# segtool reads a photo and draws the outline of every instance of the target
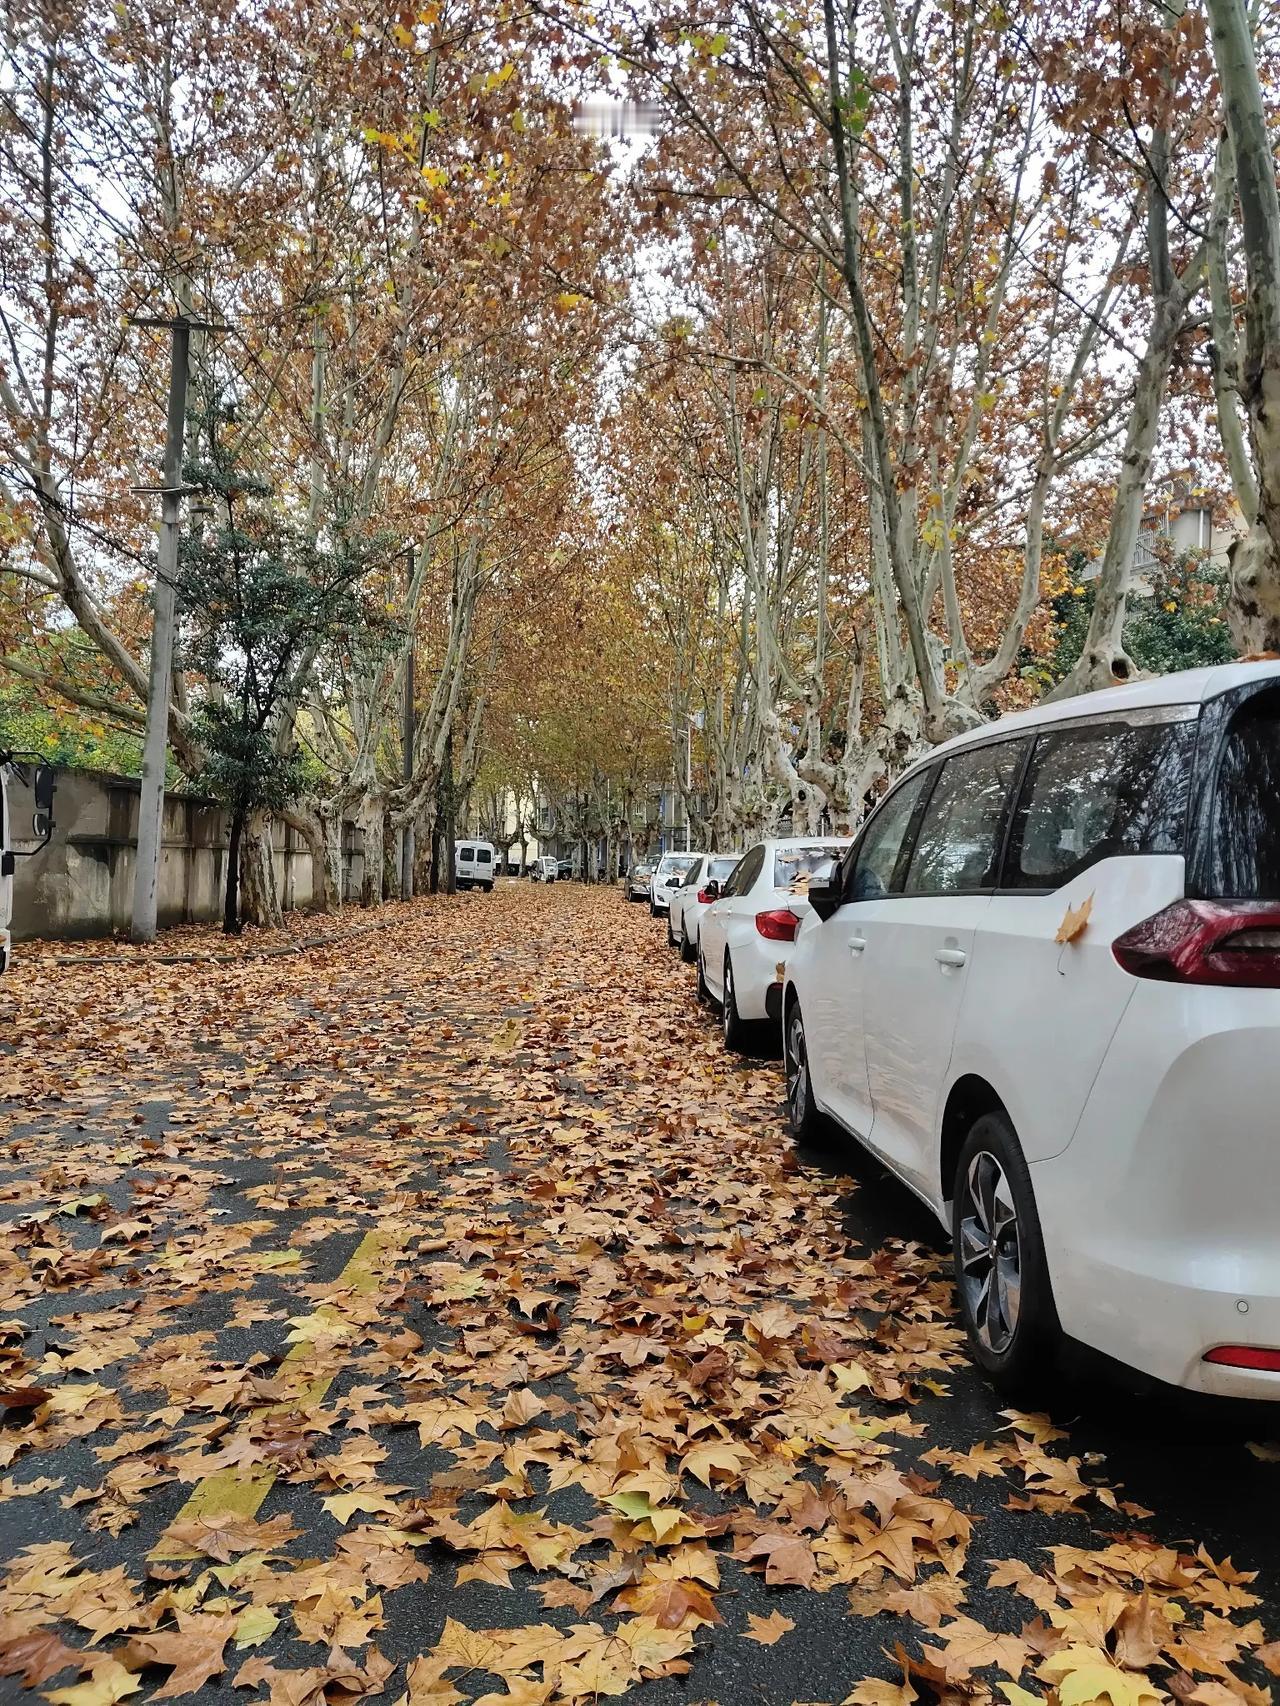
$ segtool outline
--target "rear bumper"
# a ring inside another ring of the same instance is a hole
[[[1030,1164],[1059,1318],[1066,1333],[1161,1380],[1205,1393],[1280,1401],[1280,1373],[1204,1362],[1205,1353],[1221,1345],[1280,1350],[1280,1242],[1276,1229],[1280,1190],[1280,1144],[1276,1142],[1275,1113],[1280,1097],[1280,991],[1207,988],[1144,981],[1123,1015],[1071,1141],[1059,1155]]]
[[[770,1002],[780,1002],[779,965],[785,963],[793,944],[762,937],[753,928],[750,937],[732,946],[732,962],[736,1001],[740,1017],[751,1022],[780,1017],[780,1006],[772,1007]]]

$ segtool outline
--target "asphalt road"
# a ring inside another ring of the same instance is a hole
[[[344,1529],[317,1502],[315,1455],[364,1436],[379,1441],[378,1482],[413,1500],[458,1469],[453,1451],[367,1418],[369,1404],[399,1401],[426,1366],[464,1391],[494,1346],[494,1312],[468,1314],[487,1239],[523,1237],[555,1194],[631,1225],[659,1273],[677,1274],[699,1248],[721,1147],[746,1240],[770,1230],[750,1195],[752,1174],[767,1164],[800,1204],[846,1257],[916,1278],[948,1365],[935,1387],[909,1393],[916,1435],[895,1443],[894,1465],[929,1476],[974,1524],[964,1611],[993,1631],[1019,1631],[1032,1608],[1009,1588],[987,1588],[985,1560],[1021,1558],[1043,1570],[1049,1546],[1098,1546],[1122,1530],[1255,1571],[1263,1625],[1280,1634],[1280,1467],[1248,1449],[1280,1433],[1270,1413],[1194,1402],[1074,1355],[1046,1400],[1084,1483],[1107,1488],[1127,1512],[1085,1497],[1035,1509],[1001,1473],[968,1478],[930,1465],[926,1452],[965,1453],[1002,1436],[1004,1403],[954,1350],[941,1231],[911,1195],[855,1151],[790,1154],[781,1126],[781,1074],[766,1037],[742,1060],[721,1057],[714,1018],[695,1007],[692,974],[665,946],[663,925],[610,891],[501,885],[496,895],[417,904],[378,937],[271,961],[163,968],[129,956],[66,967],[31,965],[7,980],[0,1205],[11,1261],[0,1271],[10,1386],[99,1383],[121,1412],[79,1435],[32,1408],[10,1407],[3,1428],[3,1557],[11,1562],[0,1618],[31,1611],[12,1583],[30,1548],[62,1542],[89,1572],[121,1570],[140,1609],[168,1588],[147,1566],[199,1483],[190,1453],[214,1455],[261,1400],[241,1387],[225,1412],[209,1408],[208,1381],[280,1377],[290,1326],[325,1308],[371,1231],[403,1239],[371,1283],[374,1312],[348,1354],[318,1351],[328,1380],[313,1433],[267,1492],[258,1520],[289,1517],[299,1533],[281,1549],[288,1561],[332,1558]],[[651,1702],[839,1702],[863,1679],[897,1675],[888,1650],[921,1637],[908,1615],[855,1613],[846,1588],[774,1587],[721,1552],[720,1625],[698,1627],[686,1674],[642,1682],[637,1697]],[[513,1566],[508,1585],[465,1576],[466,1557],[435,1541],[424,1552],[430,1578],[386,1590],[373,1644],[397,1668],[433,1648],[448,1618],[478,1630],[611,1619],[611,1607],[547,1606],[547,1573]],[[530,1305],[528,1381],[572,1433],[601,1376],[591,1317],[547,1328],[560,1305]],[[128,1432],[158,1482],[129,1502],[118,1532],[99,1521],[106,1446]],[[325,1662],[325,1642],[303,1642],[284,1614],[276,1630],[189,1698],[227,1700],[238,1665],[251,1656],[290,1670]],[[602,1508],[579,1484],[544,1497],[537,1469],[530,1504],[585,1530]],[[519,1283],[568,1293],[564,1239],[551,1256],[532,1244]],[[748,1618],[781,1611],[795,1628],[773,1646],[743,1640]],[[584,1219],[582,1262],[628,1258]],[[486,1465],[462,1483],[460,1518],[484,1511]],[[457,1683],[466,1701],[499,1685],[492,1674]],[[623,1134],[629,1147],[609,1169],[601,1134]],[[694,1485],[689,1506],[714,1514],[723,1499]],[[768,1301],[769,1269],[756,1263],[752,1307]],[[0,1682],[0,1701],[34,1698],[14,1676]],[[697,1191],[676,1176],[697,1142]],[[46,1625],[83,1647],[85,1628],[55,1619]],[[138,1626],[127,1621],[94,1650],[110,1653]],[[166,1673],[149,1668],[137,1699],[150,1698]],[[59,1485],[30,1497],[13,1492],[42,1476]],[[1267,1675],[1246,1659],[1239,1673],[1265,1688]],[[399,1667],[383,1691],[393,1701],[405,1690]]]

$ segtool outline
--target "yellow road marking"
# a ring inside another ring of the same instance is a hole
[[[171,1522],[177,1523],[218,1514],[229,1514],[245,1518],[254,1517],[274,1483],[279,1470],[269,1467],[246,1467],[222,1470],[203,1479]],[[386,1252],[399,1253],[408,1235],[405,1231],[389,1232],[377,1228],[364,1236],[334,1284],[362,1295],[371,1295],[379,1285],[378,1260]],[[318,1377],[299,1395],[312,1405],[322,1402],[334,1379],[333,1373]],[[149,1556],[155,1560],[177,1561],[198,1556],[187,1548],[162,1542]],[[341,1323],[343,1318],[340,1308],[328,1303],[320,1305],[306,1321]],[[282,1367],[304,1360],[312,1349],[312,1339],[305,1337],[296,1342],[283,1359]],[[264,1407],[262,1414],[285,1413],[294,1406],[284,1403]]]

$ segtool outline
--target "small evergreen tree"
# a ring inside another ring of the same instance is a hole
[[[218,430],[226,414],[216,409],[206,418],[204,439],[214,445],[208,461],[187,464],[187,484],[205,496],[217,521],[184,539],[179,563],[180,658],[201,680],[204,697],[194,713],[194,731],[207,757],[196,783],[225,804],[231,814],[223,930],[232,935],[240,931],[239,869],[245,823],[256,810],[278,813],[299,797],[307,783],[307,765],[292,733],[291,710],[304,677],[333,643],[354,633],[366,619],[358,587],[366,562],[345,549],[329,552],[308,537],[275,505],[269,485],[242,469],[235,454],[220,447]]]
[[[1124,648],[1142,671],[1160,674],[1228,662],[1237,655],[1226,617],[1230,588],[1228,573],[1193,554],[1148,570],[1151,595],[1131,599],[1124,629]],[[1082,651],[1094,600],[1094,583],[1081,579],[1083,561],[1072,561],[1071,585],[1051,602],[1056,643],[1047,667],[1052,682],[1065,678]]]

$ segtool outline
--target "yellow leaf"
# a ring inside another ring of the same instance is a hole
[[[1068,906],[1055,937],[1055,943],[1067,944],[1077,939],[1084,931],[1089,921],[1093,905],[1094,895],[1092,891],[1087,898],[1077,907]]]
[[[280,1621],[267,1605],[251,1605],[239,1616],[234,1633],[235,1643],[238,1649],[245,1649],[259,1645],[273,1634]]]
[[[126,1696],[139,1691],[142,1686],[140,1678],[126,1669],[113,1659],[108,1658],[95,1663],[92,1676],[87,1681],[46,1693],[43,1697],[54,1706],[111,1706]]]

